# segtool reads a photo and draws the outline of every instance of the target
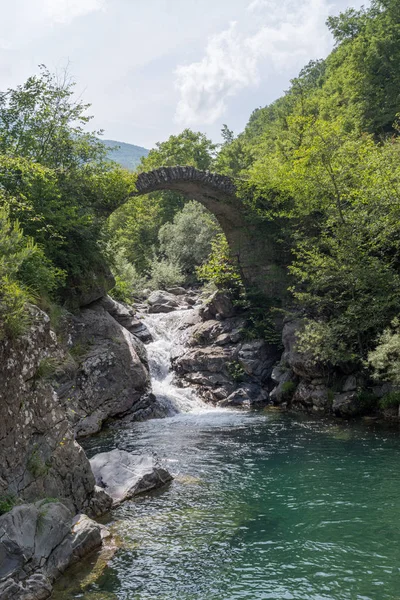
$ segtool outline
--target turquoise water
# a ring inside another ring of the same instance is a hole
[[[356,600],[400,600],[400,438],[398,432],[375,428],[371,425],[340,424],[271,412],[258,414],[223,411],[208,411],[138,424],[128,431],[110,432],[89,440],[85,447],[89,455],[116,447],[137,453],[156,453],[175,476],[174,482],[164,491],[128,502],[113,512],[111,524],[122,539],[122,546],[98,580],[83,592],[71,593],[70,598],[118,600]]]

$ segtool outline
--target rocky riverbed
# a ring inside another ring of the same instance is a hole
[[[386,385],[371,385],[360,372],[348,365],[340,371],[327,370],[296,348],[296,336],[302,325],[300,320],[286,321],[283,330],[283,349],[262,339],[248,339],[246,312],[235,307],[227,295],[218,291],[203,299],[197,291],[173,288],[166,291],[154,291],[134,310],[107,297],[99,298],[75,314],[65,313],[58,336],[52,331],[48,315],[32,305],[30,329],[19,339],[0,343],[0,454],[4,458],[0,465],[0,526],[0,597],[5,600],[40,600],[49,596],[53,580],[69,566],[100,545],[110,534],[93,520],[130,497],[165,485],[172,477],[152,455],[135,456],[112,448],[89,461],[77,440],[100,431],[104,427],[131,427],[132,423],[204,408],[204,401],[219,408],[248,409],[271,405],[284,409],[350,418],[371,412],[370,406],[362,402],[363,389],[379,398],[388,390]],[[387,416],[398,419],[398,414],[388,411]],[[373,417],[383,416],[373,409]]]

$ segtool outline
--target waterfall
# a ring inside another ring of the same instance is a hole
[[[143,321],[152,335],[153,341],[146,345],[153,391],[158,401],[170,416],[180,413],[197,413],[210,411],[211,407],[203,402],[191,388],[179,388],[174,383],[174,374],[171,368],[171,354],[178,354],[183,351],[183,324],[188,315],[188,310],[177,310],[171,313],[143,314]]]

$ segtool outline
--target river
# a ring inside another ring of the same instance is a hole
[[[121,547],[97,580],[85,586],[89,563],[73,574],[74,581],[67,594],[59,591],[66,582],[60,584],[53,598],[97,600],[398,600],[400,596],[400,438],[398,433],[372,424],[353,424],[293,415],[268,410],[257,413],[215,409],[205,405],[191,392],[175,388],[169,368],[170,354],[179,342],[182,312],[149,316],[145,320],[155,339],[148,347],[154,391],[169,408],[170,417],[134,424],[128,429],[106,431],[85,441],[84,447],[89,456],[116,447],[134,453],[156,454],[174,476],[174,480],[166,489],[127,502],[114,511],[108,523],[120,539]]]

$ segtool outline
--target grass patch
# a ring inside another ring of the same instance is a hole
[[[242,382],[246,374],[244,369],[241,364],[237,361],[228,362],[227,369],[230,376],[235,382]]]
[[[14,495],[10,494],[0,495],[0,515],[2,515],[8,512],[18,504],[18,498]]]
[[[400,391],[393,391],[388,393],[381,398],[379,402],[379,407],[382,409],[386,409],[391,408],[393,407],[398,408],[400,404]]]

